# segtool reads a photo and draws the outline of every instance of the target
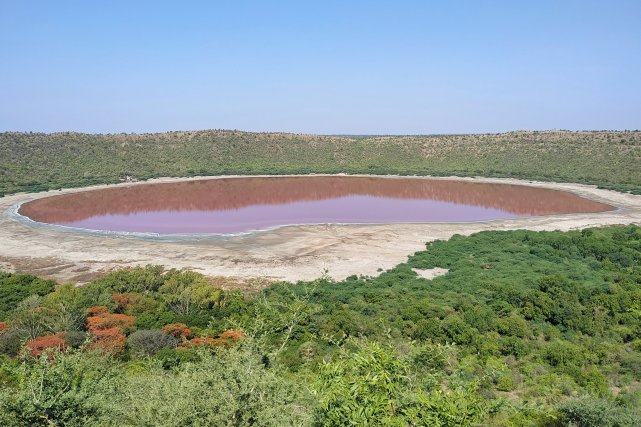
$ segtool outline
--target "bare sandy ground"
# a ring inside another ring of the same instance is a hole
[[[18,194],[0,198],[0,270],[26,272],[52,278],[59,281],[86,282],[99,275],[117,268],[150,264],[160,264],[170,268],[189,268],[209,276],[229,276],[241,279],[261,278],[292,281],[314,279],[326,273],[338,280],[353,274],[374,276],[406,260],[408,256],[425,248],[425,243],[438,239],[446,239],[455,234],[467,235],[484,230],[506,230],[519,229],[542,230],[567,230],[614,224],[641,224],[641,196],[629,195],[578,184],[548,183],[506,179],[464,178],[449,177],[432,179],[455,179],[485,182],[528,185],[574,192],[579,195],[615,206],[617,210],[603,213],[560,215],[479,223],[443,224],[335,225],[290,226],[241,236],[181,241],[158,241],[118,236],[99,236],[78,232],[67,232],[51,227],[36,227],[17,220],[12,212],[17,204],[52,195],[107,187],[99,186],[31,194]],[[148,182],[166,182],[199,178],[171,178],[156,179]],[[139,185],[144,183],[118,184],[119,185]]]
[[[447,274],[449,271],[448,269],[437,267],[429,269],[422,269],[412,268],[412,271],[416,273],[418,277],[420,277],[427,280],[431,280],[437,277]]]

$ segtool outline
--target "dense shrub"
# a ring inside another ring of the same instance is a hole
[[[83,331],[68,331],[64,333],[64,338],[70,347],[77,348],[81,346],[86,343],[90,336],[87,332]]]
[[[445,392],[437,388],[429,391],[421,390],[414,390],[409,382],[409,365],[392,351],[375,344],[357,344],[357,352],[345,354],[340,358],[322,367],[319,380],[316,386],[316,393],[319,399],[319,405],[315,413],[314,425],[323,426],[369,425],[374,426],[405,425],[429,425],[466,426],[473,425],[483,418],[486,410],[480,397],[472,390],[458,390]]]
[[[21,348],[21,345],[24,338],[22,334],[18,330],[14,329],[8,329],[0,332],[0,354],[8,355],[13,356],[17,355]]]
[[[571,343],[558,340],[549,344],[543,353],[544,358],[552,367],[560,367],[573,366],[578,367],[583,366],[585,359],[581,348]]]
[[[164,369],[172,369],[184,363],[192,363],[199,362],[200,358],[197,351],[185,349],[162,349],[155,354],[153,357],[159,361]]]
[[[127,339],[127,344],[133,354],[140,356],[151,356],[164,349],[176,348],[180,341],[179,339],[162,330],[137,330],[130,335]]]
[[[140,374],[128,377],[121,390],[110,398],[112,412],[102,420],[105,426],[186,426],[203,427],[224,425],[243,426],[296,426],[309,425],[309,408],[312,404],[311,397],[301,381],[287,375],[278,368],[266,368],[261,359],[261,354],[249,342],[244,345],[214,354],[202,349],[196,353],[186,352],[190,361],[184,360],[173,369],[166,369],[157,361],[151,361]]]
[[[635,427],[641,425],[641,410],[639,407],[631,408],[619,405],[614,401],[608,399],[587,397],[566,403],[560,408],[561,416],[560,421],[570,426],[583,427]]]
[[[56,353],[55,357],[42,356],[33,362],[19,364],[12,370],[15,380],[10,387],[0,387],[0,425],[7,427],[43,427],[58,426],[81,427],[89,425],[98,425],[99,419],[109,415],[109,402],[113,397],[116,372],[111,361],[96,355],[77,352],[72,352],[68,354]]]
[[[13,309],[22,301],[30,295],[36,295],[43,296],[53,291],[55,282],[51,280],[45,280],[31,275],[23,274],[17,274],[5,273],[0,271],[0,319],[6,313]]]

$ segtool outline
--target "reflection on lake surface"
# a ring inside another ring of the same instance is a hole
[[[542,215],[597,212],[611,210],[610,206],[566,192],[516,185],[481,183],[447,180],[333,176],[311,176],[307,177],[269,177],[213,179],[116,187],[43,198],[24,204],[20,209],[20,213],[36,221],[98,230],[163,233],[236,233],[291,224],[350,223],[472,222]]]

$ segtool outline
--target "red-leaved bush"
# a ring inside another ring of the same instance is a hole
[[[135,317],[123,314],[105,313],[99,315],[93,316],[87,318],[87,328],[90,332],[94,333],[101,330],[108,330],[114,328],[119,332],[124,333],[128,333],[133,330],[135,322]]]
[[[185,346],[177,347],[181,349],[186,349],[191,347],[195,347],[208,346],[213,347],[222,345],[222,341],[218,338],[206,337],[199,337],[197,338],[193,338],[185,342]]]
[[[126,343],[126,339],[125,335],[121,334],[118,327],[113,328],[93,331],[94,341],[91,343],[90,348],[95,350],[97,349],[105,351],[113,355],[121,354],[124,351]]]
[[[64,338],[64,333],[57,333],[59,334],[51,335],[41,336],[27,342],[25,346],[27,350],[29,350],[32,356],[39,357],[43,353],[48,350],[65,350],[68,346],[68,344]],[[54,357],[50,352],[49,357]]]
[[[0,321],[0,332],[4,331],[4,330],[8,329],[9,325],[5,322]]]
[[[226,340],[237,341],[241,339],[245,336],[244,332],[240,330],[227,330],[222,333],[220,337]]]
[[[243,332],[238,330],[229,330],[224,332],[217,338],[206,337],[192,338],[193,339],[183,341],[183,346],[178,347],[178,349],[187,349],[195,347],[220,347],[232,345],[246,335]]]
[[[87,319],[87,330],[93,334],[93,341],[90,348],[102,350],[114,355],[120,354],[125,350],[126,340],[125,334],[130,332],[134,329],[135,321],[135,317],[123,314],[113,313],[109,313],[107,306],[95,306],[86,311],[90,315]]]
[[[112,294],[112,300],[116,305],[116,312],[122,312],[137,302],[141,299],[141,294],[131,293],[120,294],[116,293],[117,294]]]
[[[169,324],[163,327],[162,330],[167,333],[177,338],[180,338],[184,340],[192,335],[192,331],[185,324],[181,323],[177,323],[173,324]]]

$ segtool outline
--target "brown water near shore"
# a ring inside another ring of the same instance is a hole
[[[472,222],[546,215],[602,212],[614,209],[609,205],[584,198],[572,193],[549,189],[516,185],[428,179],[331,176],[303,176],[299,177],[269,177],[214,179],[115,187],[42,198],[22,205],[19,212],[35,221],[98,230],[162,233],[237,233],[292,224],[345,223],[399,223]]]

